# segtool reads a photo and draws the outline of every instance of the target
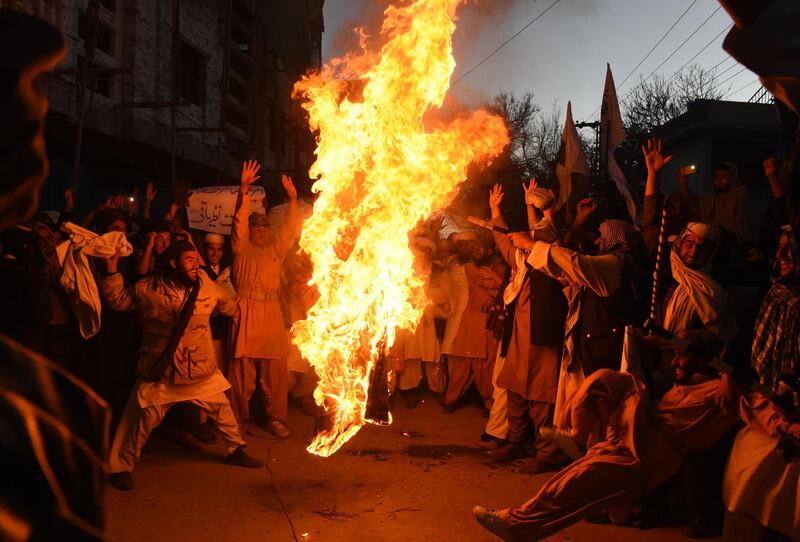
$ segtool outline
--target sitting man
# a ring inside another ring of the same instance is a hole
[[[672,280],[659,290],[656,302],[655,320],[663,327],[674,334],[689,330],[697,330],[712,339],[721,341],[723,351],[727,351],[739,330],[732,309],[732,300],[722,285],[712,278],[711,273],[712,262],[720,237],[719,230],[714,226],[698,222],[689,222],[676,238],[670,250],[669,261]]]
[[[226,463],[251,468],[261,468],[262,462],[248,455],[233,412],[224,392],[231,386],[218,369],[213,350],[209,319],[214,309],[232,317],[237,311],[236,303],[199,268],[201,259],[194,246],[185,241],[177,241],[171,247],[168,273],[143,279],[131,288],[126,288],[122,277],[117,271],[117,255],[106,260],[107,274],[101,285],[103,297],[112,309],[120,311],[138,310],[143,320],[143,339],[137,370],[139,380],[129,399],[113,441],[110,462],[110,483],[121,491],[134,489],[131,472],[151,431],[158,426],[169,409],[177,403],[188,402],[198,406],[217,426],[226,442],[229,453]]]
[[[551,478],[533,498],[519,507],[497,511],[475,506],[473,512],[481,525],[505,541],[533,541],[543,539],[589,516],[604,510],[615,523],[624,523],[634,502],[675,474],[686,455],[709,449],[738,421],[736,388],[728,376],[719,377],[708,373],[706,363],[711,359],[705,348],[692,348],[676,354],[672,361],[676,384],[659,400],[652,404],[647,401],[642,383],[633,375],[605,369],[598,370],[585,380],[574,397],[569,413],[576,446],[588,448],[587,453]]]
[[[780,233],[771,287],[762,303],[756,323],[751,358],[753,368],[762,384],[784,399],[785,406],[794,405],[794,413],[789,416],[761,396],[742,398],[742,417],[749,423],[737,436],[728,463],[723,484],[723,495],[727,509],[723,538],[725,542],[759,542],[768,538],[768,531],[776,531],[796,540],[800,539],[800,488],[797,482],[800,475],[800,464],[797,447],[800,442],[800,421],[798,417],[798,392],[800,376],[800,267],[793,231],[787,225]],[[793,453],[787,453],[787,448],[793,448]]]

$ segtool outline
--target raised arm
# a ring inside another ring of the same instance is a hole
[[[584,255],[570,249],[541,242],[536,242],[527,261],[533,268],[541,271],[556,279],[572,284],[588,287],[598,295],[602,297],[608,297],[615,293],[621,285],[621,278],[623,270],[623,261],[618,257],[612,254],[593,256]]]
[[[256,160],[244,162],[240,178],[240,187],[233,219],[232,237],[231,238],[233,254],[239,254],[244,251],[249,241],[249,226],[248,221],[250,212],[249,205],[249,190],[251,185],[261,177],[258,174],[261,167]]]
[[[137,263],[137,275],[144,276],[150,272],[150,268],[153,255],[153,251],[157,234],[156,232],[149,232],[147,236],[147,244],[140,258]]]
[[[492,188],[489,195],[489,203],[491,214],[491,221],[493,225],[507,228],[507,224],[503,218],[500,206],[504,196],[501,184],[495,184]],[[493,231],[492,234],[496,245],[501,255],[513,269],[515,266],[515,248],[506,235],[498,232]]]
[[[593,198],[589,197],[579,201],[576,207],[575,218],[572,224],[566,233],[564,240],[564,245],[574,249],[578,248],[586,232],[585,228],[589,220],[599,207],[597,203]]]
[[[610,297],[621,285],[621,278],[623,271],[623,263],[622,259],[612,254],[593,256],[584,255],[570,249],[543,242],[534,242],[529,235],[522,233],[513,233],[508,235],[518,249],[531,251],[526,262],[535,269],[543,272],[552,277],[565,283],[588,287],[601,297]]]
[[[672,160],[673,155],[663,156],[663,146],[661,140],[657,138],[651,138],[641,147],[648,173],[646,184],[641,222],[642,233],[648,254],[655,255],[657,248],[661,222],[659,205],[661,193],[659,179],[659,174],[662,168]]]
[[[284,223],[279,228],[277,234],[276,250],[281,257],[285,257],[290,251],[295,239],[295,234],[297,230],[297,190],[289,176],[283,175],[281,180],[284,188],[288,196],[288,208]]]
[[[152,203],[157,195],[158,191],[155,187],[153,182],[149,182],[146,186],[145,193],[145,198],[143,207],[142,211],[143,221],[149,221],[151,217],[151,209]]]
[[[118,271],[118,267],[119,253],[115,255],[105,259],[107,275],[105,279],[101,282],[101,292],[104,299],[111,309],[117,311],[134,311],[137,307],[136,296],[133,288],[126,288],[123,277]]]
[[[526,212],[529,231],[532,231],[539,220],[533,198],[533,193],[537,185],[536,180],[531,178],[527,185],[523,181],[522,185],[525,195]]]
[[[648,173],[645,191],[645,196],[659,194],[660,190],[658,176],[661,169],[672,160],[673,155],[663,156],[663,145],[660,139],[656,138],[650,138],[645,145],[641,146],[644,157]]]

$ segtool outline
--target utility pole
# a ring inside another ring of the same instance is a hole
[[[220,111],[218,123],[217,140],[217,165],[216,184],[220,185],[223,142],[226,134],[227,118],[227,108],[228,96],[230,88],[230,59],[232,14],[233,7],[232,0],[227,0],[227,6],[224,23],[224,29],[222,33],[224,42],[223,51],[223,72],[220,84]]]
[[[601,156],[600,149],[601,125],[600,121],[595,121],[593,122],[580,122],[575,124],[576,128],[582,129],[585,128],[592,128],[595,134],[595,139],[592,153],[591,164],[592,176],[594,180],[595,190],[596,192],[597,184],[601,178],[603,169],[603,160]]]
[[[180,59],[180,0],[173,0],[172,35],[172,91],[170,113],[171,169],[171,189],[173,193],[177,190],[177,158],[176,154],[177,142],[176,110],[180,89],[179,69]]]
[[[85,14],[84,53],[83,64],[80,68],[80,77],[76,74],[75,80],[76,94],[76,123],[75,146],[72,168],[72,188],[76,188],[80,177],[80,169],[83,133],[86,117],[90,109],[94,91],[93,84],[93,65],[99,27],[99,13],[100,5],[99,0],[89,0]],[[88,103],[86,103],[86,95],[87,87],[90,94]]]

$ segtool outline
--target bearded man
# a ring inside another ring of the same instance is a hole
[[[169,272],[141,280],[130,288],[126,288],[122,277],[117,271],[118,255],[106,260],[107,276],[101,284],[102,294],[110,308],[120,311],[138,311],[143,321],[143,339],[137,369],[138,381],[129,399],[113,441],[110,462],[110,484],[120,490],[133,490],[132,470],[150,433],[157,427],[171,407],[178,403],[190,403],[200,408],[221,432],[228,449],[227,463],[250,468],[259,468],[263,463],[245,453],[246,444],[241,438],[236,419],[225,394],[230,385],[218,369],[213,347],[209,319],[215,310],[230,316],[237,314],[236,302],[200,269],[201,257],[193,245],[185,241],[177,241],[170,246]]]

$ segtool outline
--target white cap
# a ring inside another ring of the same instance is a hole
[[[207,244],[219,244],[224,245],[226,239],[224,235],[216,233],[207,233],[204,238],[204,242]]]

